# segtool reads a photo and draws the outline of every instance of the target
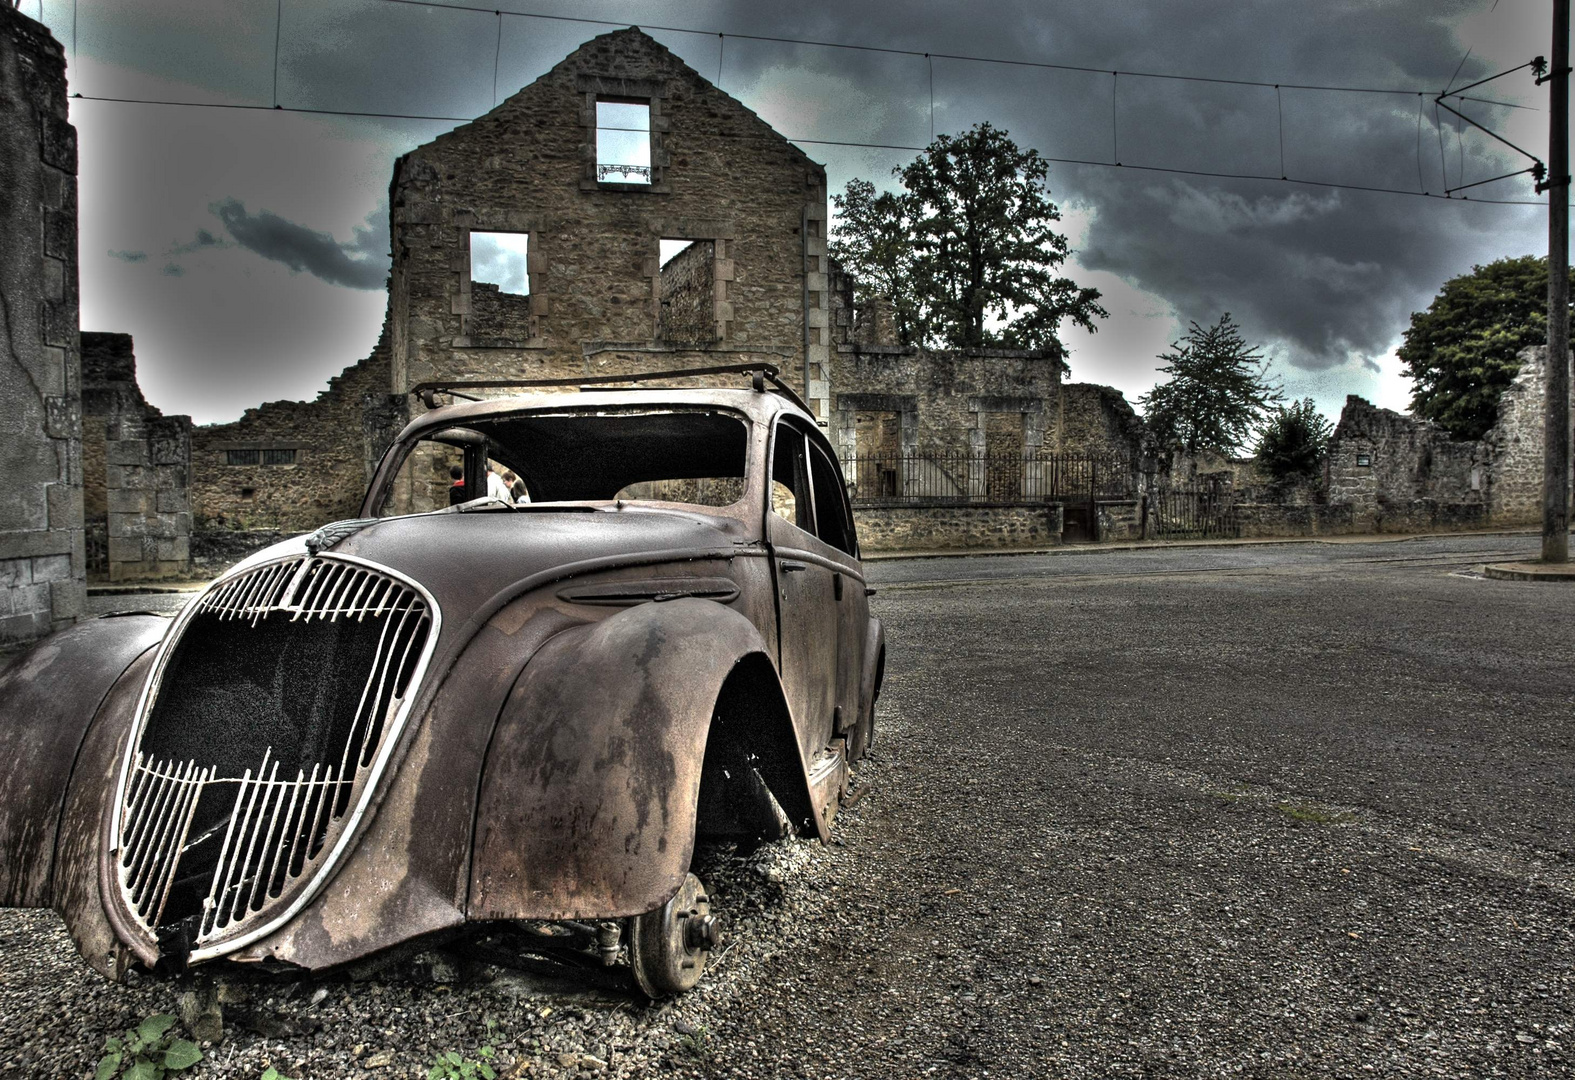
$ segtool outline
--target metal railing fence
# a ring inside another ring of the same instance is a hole
[[[1214,485],[1192,487],[1154,487],[1147,494],[1148,533],[1157,538],[1235,538],[1240,536],[1240,526],[1231,490]]]
[[[1035,504],[1064,499],[1128,498],[1136,496],[1137,480],[1130,461],[1122,456],[1059,453],[1032,451],[1011,453],[986,453],[959,451],[880,452],[843,456],[842,467],[854,505],[936,505],[963,503]]]

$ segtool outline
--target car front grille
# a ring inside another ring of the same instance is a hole
[[[271,562],[216,584],[197,600],[159,664],[120,789],[116,859],[123,903],[142,928],[162,941],[177,937],[194,960],[230,950],[266,932],[308,899],[330,871],[342,838],[353,826],[397,736],[430,654],[437,611],[423,590],[383,569],[332,556]]]

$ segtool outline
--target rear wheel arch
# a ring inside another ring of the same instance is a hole
[[[740,658],[718,692],[708,732],[696,808],[695,836],[781,836],[783,823],[800,832],[814,832],[814,813],[790,712],[774,666],[764,653],[754,652]]]

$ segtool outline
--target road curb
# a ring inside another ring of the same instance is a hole
[[[1483,571],[1487,577],[1497,580],[1575,582],[1575,564],[1547,564],[1532,560],[1532,561],[1491,564],[1484,566]]]

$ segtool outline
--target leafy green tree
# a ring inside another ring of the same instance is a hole
[[[1159,356],[1168,363],[1159,370],[1171,377],[1140,398],[1147,425],[1163,447],[1192,453],[1211,451],[1226,455],[1237,454],[1281,399],[1280,387],[1269,380],[1266,362],[1260,351],[1248,344],[1227,311],[1214,326],[1205,328],[1193,321],[1184,341],[1173,342],[1172,350]]]
[[[909,284],[914,274],[912,232],[906,197],[890,192],[877,192],[870,180],[852,179],[843,193],[831,195],[840,224],[829,245],[830,255],[855,277],[856,304],[866,305],[876,298],[884,298],[891,305],[899,339],[904,346],[913,342],[917,320],[916,298]]]
[[[1448,280],[1426,311],[1414,313],[1397,354],[1413,384],[1411,407],[1416,415],[1435,421],[1457,439],[1480,439],[1496,420],[1499,395],[1512,383],[1520,368],[1518,353],[1529,346],[1546,344],[1547,259],[1527,255],[1473,267],[1472,272]]]
[[[1042,349],[1064,357],[1058,331],[1065,320],[1094,332],[1096,319],[1106,316],[1096,289],[1080,287],[1059,271],[1071,252],[1065,237],[1053,228],[1061,215],[1047,191],[1048,165],[1035,150],[1019,148],[1005,132],[983,122],[958,137],[940,136],[910,164],[893,170],[904,190],[877,195],[871,183],[855,179],[835,201],[841,219],[830,248],[832,255],[859,278],[864,296],[889,295],[904,342],[937,348],[996,347]]]
[[[1316,408],[1311,398],[1305,398],[1285,406],[1277,406],[1263,427],[1258,440],[1256,456],[1261,466],[1276,480],[1307,478],[1317,475],[1327,452],[1333,429],[1331,423]]]

